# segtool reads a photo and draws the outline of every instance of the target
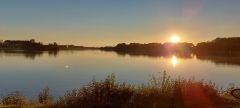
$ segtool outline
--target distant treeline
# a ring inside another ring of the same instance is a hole
[[[223,55],[227,56],[230,55],[228,56],[240,55],[240,37],[232,37],[228,38],[217,38],[209,42],[202,42],[197,44],[194,48],[194,52],[200,55]]]
[[[78,50],[95,49],[99,49],[105,51],[114,51],[121,55],[129,54],[132,55],[138,55],[157,56],[161,56],[165,55],[174,54],[181,56],[188,56],[192,54],[190,53],[193,53],[197,55],[210,55],[219,56],[217,55],[231,56],[240,55],[240,37],[231,37],[227,38],[217,38],[211,41],[198,43],[195,45],[192,43],[183,42],[179,43],[149,43],[145,44],[137,43],[132,43],[128,44],[124,43],[117,44],[116,46],[104,47],[87,47],[83,46],[67,45],[59,45],[55,42],[45,45],[40,42],[35,42],[35,40],[34,39],[28,40],[10,40],[0,41],[0,50],[14,50],[35,51],[48,51],[69,50]]]
[[[164,44],[158,43],[150,43],[146,44],[134,43],[127,44],[125,43],[121,43],[113,47],[102,47],[99,49],[106,51],[115,51],[119,54],[141,55],[148,55],[153,56],[173,54],[184,55],[188,55],[192,53],[196,54],[197,55],[225,55],[223,56],[230,55],[228,56],[236,55],[240,55],[240,37],[231,37],[229,38],[217,38],[211,41],[207,42],[202,42],[195,45],[192,43],[188,43],[184,42],[180,43],[162,43]]]
[[[165,44],[157,43],[150,43],[146,44],[134,43],[127,44],[123,43],[121,43],[113,47],[103,47],[100,49],[107,51],[115,51],[120,54],[140,55],[147,55],[151,56],[164,55],[175,53],[180,54],[186,54],[191,53],[191,49],[195,46],[191,43],[177,43],[179,44],[171,43],[163,43]]]
[[[3,50],[19,50],[34,51],[52,50],[59,50],[59,48],[56,42],[52,43],[47,44],[49,45],[44,45],[40,42],[35,42],[35,40],[33,39],[29,40],[9,40],[1,41],[0,44],[0,49]]]
[[[68,45],[58,45],[59,49],[62,50],[89,50],[100,49],[97,47],[88,47],[82,46]]]
[[[33,39],[29,40],[10,40],[0,41],[0,50],[15,50],[32,51],[50,51],[67,50],[74,50],[91,49],[97,49],[93,47],[76,46],[74,45],[58,45],[56,42],[50,43],[46,45],[45,45],[41,42],[37,42]]]

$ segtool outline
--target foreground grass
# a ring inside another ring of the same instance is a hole
[[[182,78],[176,79],[172,79],[164,73],[162,77],[157,77],[153,76],[148,84],[137,86],[132,85],[124,83],[119,83],[115,81],[115,76],[113,75],[108,76],[105,80],[98,82],[94,80],[86,86],[79,89],[74,89],[66,92],[64,96],[60,97],[55,102],[51,101],[51,97],[48,88],[44,89],[39,95],[39,102],[29,103],[27,99],[22,96],[18,94],[17,100],[14,100],[11,98],[15,103],[11,103],[7,104],[2,101],[2,107],[0,108],[240,108],[240,101],[236,100],[232,97],[228,93],[218,89],[214,84],[210,82],[196,81],[192,79],[187,80]],[[16,93],[13,97],[16,97]]]

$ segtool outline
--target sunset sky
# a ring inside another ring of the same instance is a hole
[[[90,46],[99,46],[114,45],[121,42],[127,42],[125,43],[136,42],[143,43],[158,42],[162,43],[168,41],[171,35],[176,34],[180,36],[182,41],[197,42],[211,40],[217,37],[233,37],[240,36],[240,0],[0,0],[0,40],[13,39],[29,39],[33,38],[38,41],[49,42],[55,41],[62,44],[72,44]]]

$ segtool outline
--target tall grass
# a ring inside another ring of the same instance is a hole
[[[106,80],[98,81],[94,80],[89,84],[78,89],[74,89],[66,92],[64,96],[58,97],[60,98],[53,103],[46,103],[46,100],[36,107],[43,108],[230,108],[239,107],[240,103],[237,102],[230,99],[226,99],[221,95],[222,91],[217,88],[214,83],[211,82],[197,81],[193,79],[183,79],[185,78],[172,79],[164,72],[162,76],[152,76],[148,84],[143,84],[138,86],[125,83],[116,82],[116,78],[114,74],[107,76]],[[23,107],[31,107],[31,103],[30,105]],[[43,92],[50,91],[47,89]],[[44,93],[48,94],[49,97],[49,93]]]
[[[233,107],[231,103],[227,103],[225,99],[220,96],[220,89],[219,91],[213,82],[196,81],[193,79],[183,79],[185,78],[172,79],[164,72],[161,77],[157,76],[152,76],[150,82],[144,85],[136,86],[124,83],[120,83],[116,82],[114,74],[108,76],[105,80],[97,82],[93,81],[86,86],[79,89],[76,89],[69,91],[62,97],[53,105],[50,107],[57,108],[222,108]]]

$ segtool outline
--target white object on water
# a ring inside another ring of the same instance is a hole
[[[65,65],[65,68],[68,69],[71,67],[69,65]]]

